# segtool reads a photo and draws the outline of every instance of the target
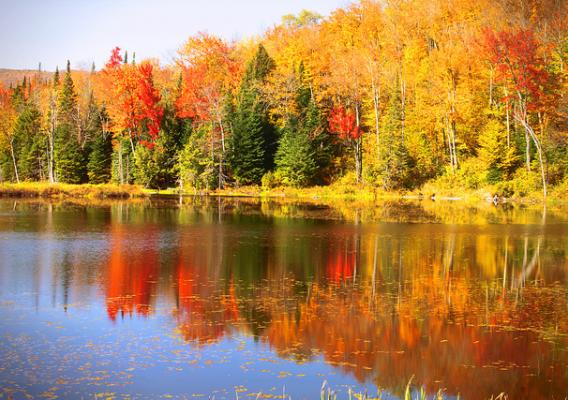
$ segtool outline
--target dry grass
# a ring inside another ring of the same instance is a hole
[[[79,185],[67,184],[52,184],[40,182],[26,182],[17,184],[13,183],[4,183],[0,184],[0,197],[35,198],[79,198],[102,199],[124,199],[147,196],[140,186],[132,185],[119,185],[105,184],[99,185],[83,184]]]

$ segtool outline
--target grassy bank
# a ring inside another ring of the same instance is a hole
[[[0,197],[25,198],[73,198],[96,199],[126,199],[138,197],[142,197],[147,195],[141,187],[136,185],[121,185],[103,184],[99,185],[85,184],[76,185],[70,184],[53,184],[42,182],[26,182],[24,183],[4,183],[0,184]]]
[[[296,188],[286,187],[266,188],[258,186],[250,186],[200,192],[187,192],[184,194],[196,194],[235,197],[288,198],[309,201],[355,200],[369,202],[381,200],[418,199],[453,200],[470,203],[491,202],[496,192],[493,187],[486,187],[475,190],[448,188],[431,183],[418,190],[410,191],[386,191],[376,187],[365,185],[350,185],[334,184],[327,186],[318,186],[307,188]],[[542,192],[538,191],[531,191],[521,196],[499,197],[499,202],[533,203],[531,204],[542,203],[543,199]],[[547,203],[558,204],[568,203],[568,184],[553,188],[547,198]]]
[[[220,190],[184,191],[183,195],[268,198],[296,200],[310,202],[331,202],[339,200],[371,203],[383,200],[421,199],[454,200],[469,203],[490,202],[493,198],[495,192],[493,186],[475,190],[470,190],[437,185],[433,183],[429,183],[419,190],[409,191],[386,191],[374,186],[336,183],[326,186],[316,186],[307,188],[247,186],[228,188]],[[22,183],[0,183],[0,197],[25,198],[45,198],[108,199],[125,199],[146,197],[157,194],[170,195],[179,194],[178,189],[171,189],[158,191],[146,189],[138,185],[122,185],[104,184],[100,185],[82,184],[78,185],[68,184],[51,184],[43,182],[26,182]],[[568,182],[551,189],[546,203],[555,204],[568,204]],[[505,202],[530,203],[535,204],[542,203],[542,193],[538,191],[531,191],[522,196],[500,197],[498,201]]]

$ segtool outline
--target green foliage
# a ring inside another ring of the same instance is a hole
[[[276,167],[283,184],[296,187],[302,187],[310,184],[317,168],[315,160],[315,153],[311,147],[310,139],[306,131],[298,126],[297,121],[291,119],[288,123],[284,130],[276,156]]]
[[[136,165],[135,174],[135,182],[147,188],[158,189],[164,189],[169,186],[173,186],[172,178],[174,175],[174,168],[176,166],[171,164],[176,160],[171,153],[174,146],[168,146],[169,137],[165,135],[159,135],[153,147],[149,148],[143,145],[137,145],[135,153],[135,161]]]
[[[77,116],[77,96],[71,75],[69,62],[68,60],[67,69],[63,83],[62,88],[59,94],[58,105],[58,118],[60,123],[65,123],[71,125],[75,125]]]
[[[83,150],[78,141],[77,122],[78,118],[77,111],[77,96],[71,76],[70,68],[70,64],[68,61],[67,69],[59,96],[58,103],[58,124],[55,133],[54,146],[55,174],[59,182],[76,184],[86,182],[87,178],[86,163],[86,158]]]
[[[112,160],[111,181],[116,184],[129,184],[134,182],[135,170],[135,163],[131,145],[129,139],[122,137],[116,139],[116,143],[113,149]]]
[[[307,135],[311,142],[311,148],[313,151],[313,156],[316,166],[312,182],[316,184],[320,184],[329,183],[330,179],[338,172],[333,169],[333,160],[337,155],[339,151],[339,147],[334,142],[334,137],[329,134],[327,121],[320,108],[311,97],[311,92],[307,106],[298,99],[298,106],[305,105],[301,115],[303,119],[303,130]]]
[[[111,136],[110,133],[106,134],[101,131],[96,134],[91,144],[91,150],[88,157],[87,171],[89,182],[93,184],[101,184],[110,182],[111,178],[112,152],[113,152]]]
[[[87,180],[86,162],[83,150],[78,143],[76,133],[74,127],[67,123],[57,126],[54,144],[55,150],[55,173],[58,181],[64,183],[70,183],[74,184],[83,183]]]
[[[252,60],[248,63],[244,78],[243,79],[244,81],[248,81],[249,84],[255,84],[264,83],[269,74],[271,73],[275,66],[274,60],[270,57],[265,48],[262,44],[259,44],[257,51],[255,55]]]
[[[38,109],[32,104],[27,104],[18,117],[14,131],[15,138],[14,142],[14,146],[17,150],[17,161],[20,180],[37,181],[44,178],[46,169],[46,141],[41,131],[41,115]]]
[[[192,125],[190,120],[177,117],[174,106],[170,99],[165,99],[164,112],[164,116],[162,120],[162,130],[160,131],[159,138],[156,142],[156,147],[159,153],[154,155],[155,160],[159,163],[158,173],[152,178],[150,187],[161,188],[177,186],[178,180],[178,159],[180,153],[192,132]]]
[[[270,171],[263,175],[263,176],[261,180],[261,184],[263,189],[271,189],[279,186],[283,183],[282,182],[278,175],[278,171],[274,172]]]
[[[277,143],[276,130],[270,122],[267,110],[267,106],[263,98],[259,86],[263,83],[274,66],[274,62],[268,55],[261,44],[256,54],[248,64],[238,95],[236,106],[228,115],[232,133],[230,143],[229,164],[233,172],[234,177],[238,184],[259,184],[265,172],[273,168],[275,151]]]
[[[206,132],[203,128],[195,131],[188,139],[180,154],[178,165],[181,184],[184,190],[191,189],[195,191],[212,188],[215,177],[215,163],[211,158],[207,151]]]
[[[95,184],[107,183],[111,181],[112,155],[113,150],[112,143],[112,133],[106,131],[103,126],[107,127],[110,122],[105,106],[98,110],[92,96],[89,103],[91,110],[89,114],[92,120],[87,123],[89,130],[89,139],[86,144],[85,152],[87,155],[87,174],[89,182]]]

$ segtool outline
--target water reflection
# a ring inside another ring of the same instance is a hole
[[[304,372],[318,374],[322,360],[344,376],[401,394],[410,376],[432,393],[443,387],[448,394],[477,399],[506,391],[512,398],[564,397],[568,386],[567,334],[568,330],[568,247],[567,212],[548,209],[546,225],[542,223],[542,211],[516,207],[475,209],[458,205],[423,203],[388,203],[374,207],[340,205],[335,208],[249,200],[187,199],[183,202],[117,203],[90,206],[24,202],[0,202],[0,298],[5,304],[32,305],[40,315],[47,306],[80,314],[82,305],[102,310],[117,330],[125,319],[165,316],[160,335],[174,335],[201,352],[230,338],[252,338],[281,358],[300,364]],[[246,372],[237,364],[230,366],[232,372],[246,380]],[[303,393],[303,385],[289,382],[289,391]],[[85,314],[83,323],[97,325],[99,319]],[[37,348],[37,357],[42,357],[42,348]]]

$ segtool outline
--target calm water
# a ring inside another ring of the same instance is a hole
[[[476,400],[505,392],[512,398],[564,398],[568,393],[568,210],[485,206],[474,208],[452,203],[386,203],[369,209],[345,202],[333,207],[241,200],[185,199],[182,205],[174,200],[82,205],[0,200],[0,397],[91,398],[192,398],[196,396],[235,399],[266,397],[318,398],[324,381],[346,399],[348,388],[374,394],[380,388],[385,399],[401,396],[409,379],[432,394],[443,388],[447,396]]]

